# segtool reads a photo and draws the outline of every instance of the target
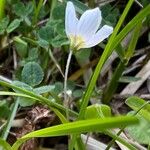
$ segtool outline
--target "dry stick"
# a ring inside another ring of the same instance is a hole
[[[69,99],[67,97],[67,81],[68,75],[69,67],[71,60],[71,59],[73,52],[74,51],[70,50],[67,61],[65,71],[64,84],[64,104],[68,109],[69,107]],[[69,120],[69,113],[70,112],[66,111],[66,115],[68,120]]]

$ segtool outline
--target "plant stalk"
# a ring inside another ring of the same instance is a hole
[[[70,50],[67,61],[65,71],[64,84],[64,104],[68,109],[70,104],[70,103],[67,93],[67,83],[69,68],[70,64],[73,52],[74,51]],[[66,115],[68,120],[69,120],[69,113],[70,112],[66,111]]]

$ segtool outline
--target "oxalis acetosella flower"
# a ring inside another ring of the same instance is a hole
[[[82,48],[89,48],[94,46],[101,42],[109,36],[113,31],[113,27],[106,25],[105,25],[99,29],[99,27],[101,23],[102,20],[101,11],[97,8],[85,11],[80,18],[79,20],[76,15],[75,8],[72,2],[67,2],[65,18],[65,28],[68,39],[69,37],[70,42],[70,46],[72,50],[78,50]]]

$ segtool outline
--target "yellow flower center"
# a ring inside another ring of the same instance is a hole
[[[70,40],[71,44],[70,44],[72,49],[74,49],[78,50],[84,46],[85,44],[85,39],[84,41],[83,37],[79,36],[75,36],[71,35],[70,38]]]

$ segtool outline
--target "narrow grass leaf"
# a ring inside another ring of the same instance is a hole
[[[126,117],[122,116],[120,117],[108,118],[94,119],[84,120],[68,123],[63,124],[50,127],[32,132],[24,136],[13,145],[12,148],[13,150],[17,150],[17,149],[24,141],[34,137],[49,137],[60,136],[69,135],[77,133],[92,132],[97,132],[112,128],[115,128],[138,123],[138,122],[137,118],[129,116]]]

